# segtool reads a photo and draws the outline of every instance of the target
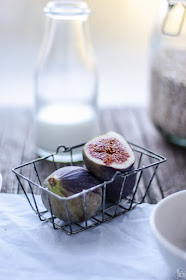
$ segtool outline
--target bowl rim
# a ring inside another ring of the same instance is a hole
[[[175,197],[182,196],[183,192],[184,193],[186,194],[186,190],[182,190],[172,194],[164,198],[156,204],[153,210],[152,211],[150,218],[150,225],[152,232],[160,244],[168,250],[171,254],[175,255],[180,258],[186,261],[186,249],[185,251],[181,249],[174,245],[163,236],[159,231],[155,223],[155,218],[160,206],[168,201],[173,199]]]

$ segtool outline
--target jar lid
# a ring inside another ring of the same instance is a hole
[[[81,17],[86,17],[90,14],[90,10],[86,2],[81,1],[77,0],[71,1],[63,0],[59,0],[61,1],[52,1],[48,2],[48,3],[44,9],[44,12],[47,16],[58,19],[73,19]]]

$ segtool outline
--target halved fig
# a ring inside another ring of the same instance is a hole
[[[83,157],[84,163],[89,171],[94,175],[102,180],[110,180],[116,171],[122,171],[122,172],[130,170],[133,165],[135,161],[135,157],[133,151],[125,139],[120,135],[112,131],[107,133],[99,136],[89,141],[84,145],[83,150]]]
[[[62,197],[68,197],[72,195],[100,184],[100,180],[90,173],[87,169],[77,166],[67,166],[59,169],[54,172],[44,180],[43,187],[48,189],[52,192]],[[102,202],[102,189],[98,188],[86,194],[86,215],[85,214],[84,199],[83,195],[67,200],[69,215],[71,223],[75,223],[84,221],[86,216],[87,218],[88,219],[94,215],[99,208]],[[53,215],[66,222],[68,222],[68,213],[67,213],[64,200],[59,200],[61,199],[50,194],[50,199]],[[47,193],[44,189],[41,194],[42,201],[47,210],[50,211],[50,207]]]

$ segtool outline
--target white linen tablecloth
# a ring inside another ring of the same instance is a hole
[[[138,206],[129,212],[99,226],[73,235],[68,235],[61,230],[54,230],[51,223],[45,222],[41,222],[31,208],[24,195],[8,194],[0,193],[0,280],[7,280],[12,279],[17,280],[36,279],[40,280],[45,279],[60,280],[97,280],[138,279],[145,280],[158,279],[165,280],[176,279],[169,269],[160,253],[150,229],[149,222],[149,217],[154,205],[145,204]]]

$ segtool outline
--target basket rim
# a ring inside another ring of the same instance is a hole
[[[18,169],[33,163],[47,159],[50,157],[56,156],[59,152],[62,147],[64,149],[63,153],[66,153],[72,151],[72,150],[77,148],[82,147],[84,146],[86,142],[83,143],[78,145],[67,147],[63,145],[58,146],[55,153],[52,153],[46,156],[37,158],[33,160],[29,161],[18,166],[13,168],[12,169],[13,172]],[[161,163],[167,160],[165,157],[158,154],[148,149],[138,145],[131,142],[127,141],[129,145],[131,145],[137,148],[142,150],[144,155],[150,156],[150,157],[158,160],[159,162],[157,163]],[[136,149],[131,147],[133,151],[140,152],[142,152]]]
[[[84,146],[85,143],[70,147],[66,147],[63,145],[58,146],[55,153],[49,154],[48,156],[42,157],[35,159],[16,167],[12,169],[12,172],[18,177],[20,177],[25,180],[42,190],[55,197],[63,201],[67,201],[76,198],[80,196],[83,196],[90,192],[91,192],[99,188],[103,188],[110,184],[114,181],[116,176],[120,176],[124,178],[123,179],[131,175],[146,169],[153,166],[157,166],[161,163],[165,162],[166,158],[160,155],[138,145],[130,142],[128,142],[131,146],[135,147],[133,148],[131,147],[134,151],[142,153],[153,158],[157,160],[156,162],[131,170],[122,172],[120,171],[116,171],[110,180],[107,180],[90,188],[69,196],[67,197],[62,197],[54,193],[47,188],[45,188],[41,185],[31,180],[17,171],[18,169],[22,168],[31,164],[35,164],[37,162],[48,159],[49,157],[53,157],[54,158],[59,152],[62,147],[64,153],[72,151],[74,149]],[[142,151],[140,151],[136,149],[140,149]]]

